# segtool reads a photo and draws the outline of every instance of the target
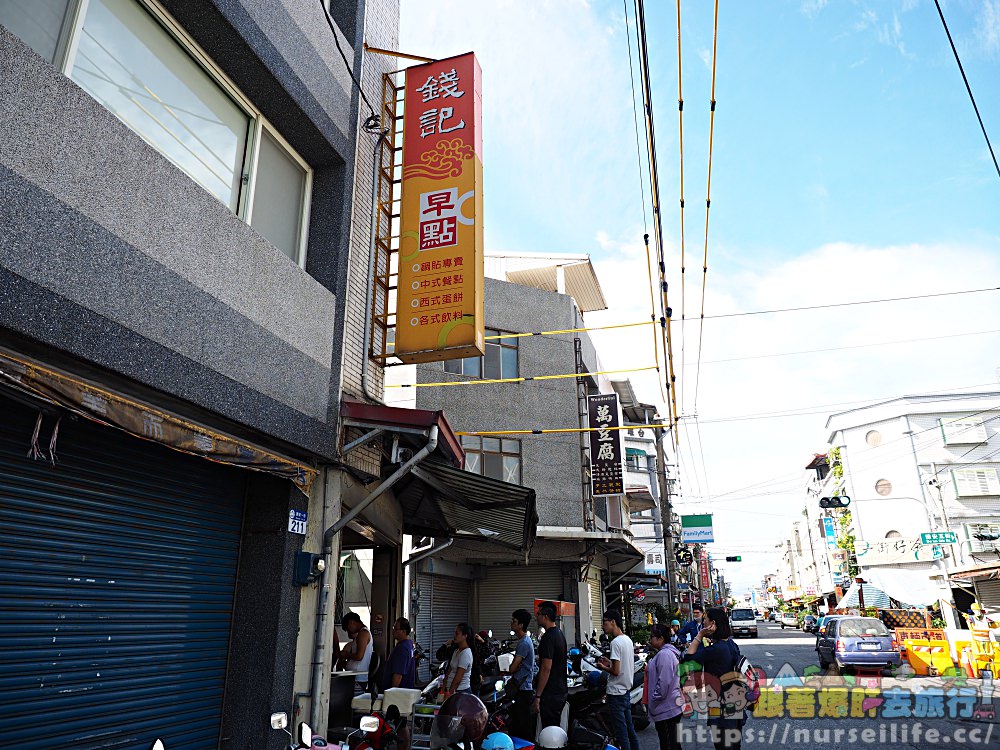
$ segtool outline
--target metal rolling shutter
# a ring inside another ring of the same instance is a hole
[[[509,636],[511,612],[522,607],[533,614],[533,603],[536,598],[558,600],[562,598],[562,576],[559,564],[521,567],[497,567],[489,568],[485,579],[479,581],[479,604],[480,622],[477,629],[493,630],[496,638],[503,640]],[[533,618],[531,630],[538,630]]]
[[[974,582],[976,592],[983,606],[991,613],[1000,609],[1000,579],[994,579],[990,580],[978,580]]]
[[[0,397],[0,682],[0,735],[4,746],[149,748],[155,736],[163,737],[170,750],[198,750],[218,744],[245,484],[243,473],[175,452],[86,421],[61,420],[57,465],[24,457],[37,413]],[[42,435],[46,444],[54,421],[48,416]]]
[[[591,630],[596,632],[598,637],[601,635],[603,626],[603,593],[602,570],[591,566],[588,576],[589,595],[591,608]]]
[[[465,579],[422,573],[417,578],[419,592],[416,641],[423,647],[429,658],[422,664],[420,678],[429,679],[429,665],[434,663],[434,653],[444,642],[453,638],[456,625],[461,622],[468,622],[471,582]]]

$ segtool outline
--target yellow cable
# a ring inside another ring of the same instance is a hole
[[[387,384],[384,388],[406,388],[464,386],[480,384],[513,383],[518,383],[542,380],[550,380],[625,373],[645,371],[655,369],[653,365],[645,367],[578,373],[508,378],[482,379],[405,384]]]
[[[686,250],[685,227],[684,170],[683,107],[682,81],[681,0],[677,0],[676,4],[677,18],[677,48],[678,70],[678,115],[679,137],[679,179],[680,233],[681,287],[681,343],[682,375],[685,367],[685,349],[686,339],[685,334],[686,304]],[[683,389],[684,378],[681,383]],[[681,400],[683,404],[683,391]]]
[[[615,427],[585,428],[560,428],[536,429],[481,431],[456,431],[455,434],[459,436],[478,436],[548,434],[591,432],[600,430],[615,431],[648,428],[655,428],[670,429],[671,424],[642,424],[640,425],[627,425]]]
[[[537,332],[511,333],[500,335],[485,336],[484,340],[498,340],[512,338],[553,335],[559,334],[615,329],[647,325],[652,323],[644,321],[643,322],[619,324],[604,326],[564,329]]]

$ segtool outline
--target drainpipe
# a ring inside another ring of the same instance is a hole
[[[365,309],[361,380],[362,390],[364,397],[381,404],[381,399],[370,394],[368,383],[368,374],[370,363],[370,356],[371,334],[373,325],[372,314],[374,287],[374,270],[378,220],[378,198],[379,154],[382,143],[391,131],[387,129],[382,131],[376,140],[373,152],[373,166],[371,220],[367,280],[366,304]]]
[[[406,567],[412,564],[414,564],[434,555],[452,545],[454,542],[454,538],[448,538],[443,542],[423,552],[409,558],[403,562],[403,567]]]
[[[324,672],[323,665],[330,632],[328,624],[334,599],[330,595],[335,579],[332,574],[335,562],[333,558],[333,541],[335,536],[351,521],[383,494],[390,489],[410,472],[412,468],[422,461],[436,449],[438,440],[438,426],[430,426],[427,443],[415,455],[384,480],[356,506],[325,531],[323,539],[323,553],[326,565],[321,577],[320,598],[317,633],[313,657],[314,666],[312,693],[314,697],[312,702],[310,722],[313,727],[325,726],[326,722],[325,717],[320,717],[320,703],[319,698],[323,686]]]

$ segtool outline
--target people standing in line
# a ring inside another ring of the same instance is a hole
[[[455,630],[453,642],[455,648],[444,676],[442,683],[448,695],[456,693],[471,693],[471,680],[474,657],[470,642],[473,636],[473,631],[467,623],[459,623]]]
[[[657,623],[650,630],[649,645],[657,651],[647,663],[647,677],[648,683],[647,704],[650,720],[654,722],[660,743],[660,750],[680,750],[678,731],[682,715],[682,700],[678,669],[680,657],[680,652],[669,640],[680,626],[669,629],[663,624]]]
[[[692,607],[692,619],[681,627],[678,634],[681,643],[685,646],[693,640],[702,627],[703,610],[700,605],[694,604]]]
[[[532,615],[526,610],[518,609],[513,612],[510,626],[517,640],[514,656],[508,672],[519,686],[511,713],[510,727],[512,735],[520,739],[527,739],[534,736],[532,715],[531,711],[534,693],[533,684],[535,665],[535,655],[534,646],[528,631]]]
[[[671,622],[669,631],[667,632],[668,642],[672,645],[677,646],[681,643],[680,630],[681,626],[679,620],[674,619]]]
[[[556,607],[550,600],[538,605],[537,622],[545,631],[540,641],[537,656],[539,667],[532,705],[532,713],[537,713],[540,717],[542,727],[560,725],[562,711],[567,699],[568,691],[566,679],[567,647],[565,637],[556,621]]]
[[[412,628],[407,618],[399,618],[393,623],[392,634],[396,644],[391,652],[384,669],[381,688],[383,692],[388,688],[395,687],[413,689],[415,685],[415,674],[414,645],[410,636]]]
[[[369,669],[373,651],[373,640],[370,632],[357,613],[349,612],[342,616],[341,625],[351,640],[344,647],[340,655],[340,662],[347,671],[354,671],[361,672],[355,678],[355,692],[363,692],[363,686],[367,685]]]
[[[470,684],[473,694],[479,695],[484,679],[484,675],[485,661],[488,655],[488,643],[487,645],[488,632],[484,630],[474,634],[470,641],[470,646],[473,652],[473,664]]]
[[[638,737],[633,724],[630,693],[633,687],[635,654],[633,641],[623,631],[623,619],[620,610],[610,609],[604,613],[602,624],[604,631],[610,638],[611,653],[610,658],[602,656],[597,663],[598,668],[609,673],[606,689],[606,704],[609,709],[609,716],[620,750],[640,750]]]
[[[720,608],[709,608],[703,617],[703,626],[686,649],[683,660],[691,660],[700,664],[705,672],[717,678],[724,691],[734,674],[738,676],[737,667],[741,657],[739,649],[733,640],[730,622],[724,610]],[[716,750],[741,750],[742,728],[746,720],[745,707],[739,707],[734,712],[724,711],[722,706],[710,709],[707,721]],[[711,645],[705,645],[706,639],[711,639]]]

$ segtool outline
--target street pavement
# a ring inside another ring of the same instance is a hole
[[[743,748],[774,746],[842,750],[869,747],[939,748],[943,747],[1000,748],[998,718],[988,718],[990,713],[1000,714],[1000,683],[994,700],[991,680],[922,677],[903,674],[883,677],[820,672],[815,650],[815,636],[773,623],[758,623],[759,637],[736,640],[743,654],[757,667],[764,670],[769,677],[757,711],[743,729]],[[682,720],[682,747],[686,750],[712,750],[712,742],[705,732],[705,720],[692,718]],[[654,726],[639,733],[641,750],[657,750],[659,746]]]

